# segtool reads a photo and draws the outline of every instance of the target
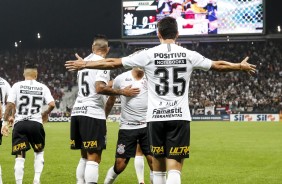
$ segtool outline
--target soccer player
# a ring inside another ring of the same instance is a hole
[[[2,127],[3,117],[5,110],[5,106],[8,94],[9,91],[11,87],[9,83],[4,79],[0,77],[0,131]],[[2,184],[2,173],[1,164],[0,167],[0,184]],[[0,134],[0,146],[2,143],[2,134]]]
[[[81,149],[81,157],[76,170],[76,178],[78,184],[87,183],[98,183],[98,174],[99,164],[101,161],[102,150],[106,148],[106,120],[105,111],[106,95],[123,95],[132,96],[139,93],[139,88],[132,88],[129,86],[121,90],[115,90],[107,86],[110,79],[110,74],[109,70],[96,70],[84,69],[78,72],[78,95],[72,110],[71,117],[71,128],[70,132],[71,144],[71,149]],[[107,36],[101,35],[96,35],[92,47],[92,53],[84,59],[87,63],[87,60],[100,60],[104,58],[109,51]]]
[[[130,158],[134,157],[140,161],[140,156],[143,160],[143,155],[141,156],[140,155],[136,157],[136,150],[138,143],[142,151],[146,157],[148,164],[152,171],[151,164],[152,160],[152,156],[150,150],[148,137],[147,132],[146,114],[147,110],[147,101],[148,97],[147,88],[147,80],[142,69],[136,67],[131,70],[121,74],[114,79],[113,86],[114,89],[122,89],[129,85],[140,89],[140,93],[134,97],[130,97],[120,96],[121,102],[121,119],[116,151],[116,158],[114,166],[108,170],[107,175],[105,179],[104,184],[112,184],[118,175],[123,172],[129,162]],[[106,115],[110,113],[111,109],[115,102],[116,96],[111,96],[108,100],[105,107]],[[136,170],[138,178],[138,181],[140,184],[144,183],[144,170],[142,174],[142,168]]]
[[[191,51],[176,44],[175,43],[178,36],[177,23],[175,19],[171,17],[165,17],[159,21],[157,25],[158,29],[158,36],[161,44],[150,49],[142,51],[137,54],[122,58],[109,58],[104,60],[93,62],[85,62],[77,55],[77,61],[68,61],[65,65],[68,70],[75,70],[84,68],[103,69],[111,69],[121,67],[142,67],[148,80],[148,107],[146,119],[148,123],[150,145],[153,156],[153,182],[159,184],[177,184],[181,183],[181,172],[184,160],[189,157],[190,133],[190,125],[191,117],[188,102],[188,98],[189,80],[194,69],[222,71],[244,71],[250,74],[255,72],[257,66],[247,63],[248,57],[239,63],[233,63],[225,61],[213,61],[194,51]],[[167,172],[167,180],[166,177],[166,170]]]
[[[46,122],[48,119],[48,114],[52,111],[55,106],[55,103],[50,91],[47,86],[43,84],[36,81],[38,72],[37,71],[37,67],[33,64],[26,64],[24,70],[24,76],[25,80],[15,83],[12,87],[8,96],[6,109],[4,116],[4,122],[2,127],[1,132],[6,135],[8,134],[8,126],[9,116],[15,112],[15,119],[13,127],[12,138],[12,155],[16,155],[15,161],[14,172],[15,176],[16,184],[22,184],[23,180],[24,172],[24,165],[26,153],[30,148],[30,145],[34,151],[34,168],[35,174],[33,184],[40,184],[40,177],[43,169],[44,163],[45,132],[43,126],[43,122]],[[48,105],[48,107],[42,114],[42,108],[45,101]]]

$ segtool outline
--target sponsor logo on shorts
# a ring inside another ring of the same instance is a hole
[[[18,144],[14,146],[13,147],[13,152],[18,152],[16,151],[22,150],[26,148],[26,143],[24,142],[19,144]]]
[[[172,155],[185,155],[189,154],[189,146],[184,146],[182,147],[171,147],[169,154]]]
[[[154,154],[164,154],[164,147],[163,146],[159,147],[157,147],[151,146],[151,152]]]
[[[35,144],[34,146],[36,150],[41,150],[42,148],[42,144]]]
[[[125,145],[121,144],[119,144],[117,149],[117,153],[120,154],[124,154],[125,150]]]
[[[71,146],[75,146],[75,140],[71,140],[70,143]]]
[[[97,146],[97,140],[95,141],[87,141],[83,142],[84,148],[97,148],[98,144]]]

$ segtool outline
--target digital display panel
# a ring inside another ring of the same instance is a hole
[[[122,37],[140,37],[155,36],[156,34],[157,22],[161,19],[167,16],[174,17],[177,21],[179,34],[180,36],[191,35],[213,35],[236,34],[255,34],[264,33],[264,4],[263,0],[150,0],[141,0],[137,1],[133,0],[123,0],[122,5]]]

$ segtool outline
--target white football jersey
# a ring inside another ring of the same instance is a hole
[[[35,80],[27,80],[19,82],[18,82],[13,85],[10,91],[7,101],[8,102],[14,103],[16,105],[15,124],[19,121],[25,120],[36,121],[40,123],[42,123],[42,108],[45,101],[47,105],[48,104],[54,100],[48,87],[45,85]]]
[[[11,88],[10,84],[4,79],[0,77],[0,99],[2,103],[2,117],[0,117],[0,119],[4,120],[3,119],[4,114],[5,110],[5,99],[7,95],[8,97],[8,94]]]
[[[160,45],[147,50],[137,52],[127,57],[122,58],[122,65],[127,68],[138,66],[144,68],[145,73],[148,80],[148,99],[147,122],[156,121],[185,120],[191,121],[191,117],[188,102],[188,95],[189,83],[192,72],[195,69],[209,70],[212,64],[211,60],[204,57],[200,54],[194,51],[191,51],[175,44],[160,44]]]
[[[96,80],[97,81],[101,81],[107,84],[109,84],[108,83],[110,79],[110,72],[111,71],[107,70],[84,69],[79,71],[78,72],[77,76],[78,84],[78,95],[72,110],[71,116],[86,116],[99,119],[106,119],[105,115],[105,111],[104,109],[107,97],[104,95],[97,94],[95,87]],[[101,56],[92,53],[87,57],[83,60],[88,61],[95,61],[103,59]]]
[[[132,75],[132,71],[128,71],[126,72],[121,74],[115,78],[113,84],[113,88],[118,89],[123,89],[128,86],[132,84],[132,88],[138,88],[140,89],[140,93],[136,96],[132,97],[128,97],[121,95],[120,94],[121,104],[121,118],[120,129],[134,129],[143,128],[147,126],[146,123],[147,101],[148,101],[147,84],[147,80],[145,76],[143,76],[143,78],[139,80],[135,80]]]

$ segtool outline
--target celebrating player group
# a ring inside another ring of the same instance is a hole
[[[181,172],[184,161],[184,159],[189,157],[190,133],[190,125],[191,117],[189,107],[188,97],[189,81],[193,70],[198,69],[204,70],[225,71],[244,71],[250,74],[255,72],[257,66],[247,63],[248,57],[239,63],[233,63],[225,61],[213,61],[196,52],[191,51],[176,44],[176,40],[179,35],[176,20],[171,17],[165,17],[159,21],[157,25],[158,31],[158,37],[160,41],[160,45],[149,49],[145,49],[134,53],[129,56],[121,58],[108,58],[100,60],[86,61],[76,55],[77,60],[73,61],[67,61],[65,65],[67,69],[71,71],[76,70],[82,71],[88,69],[110,70],[121,67],[130,68],[134,68],[130,73],[125,73],[115,79],[113,87],[119,89],[125,88],[128,80],[132,81],[132,87],[139,85],[140,93],[131,98],[139,98],[143,90],[137,82],[142,80],[134,77],[134,70],[143,70],[146,78],[144,82],[148,88],[146,118],[144,122],[139,116],[141,108],[139,104],[131,104],[131,101],[125,98],[122,102],[122,112],[121,127],[131,127],[126,130],[131,131],[133,136],[128,136],[132,140],[127,140],[123,138],[123,128],[121,128],[119,134],[116,157],[116,163],[108,172],[105,183],[112,183],[119,173],[123,170],[127,163],[127,158],[132,156],[132,147],[126,145],[131,141],[135,141],[138,133],[133,126],[146,124],[147,130],[147,135],[149,142],[150,153],[152,156],[152,178],[151,182],[155,184],[181,184]],[[128,106],[134,112],[128,111]],[[112,102],[110,97],[107,104]],[[137,139],[141,146],[140,138]],[[143,149],[141,149],[146,151],[146,144]],[[105,106],[109,109],[109,104]]]
[[[92,45],[92,53],[84,59],[76,54],[77,60],[67,61],[64,66],[70,71],[77,71],[78,91],[77,97],[71,113],[70,134],[70,149],[80,149],[80,158],[75,172],[77,184],[98,184],[99,168],[102,153],[106,148],[106,120],[115,102],[117,95],[121,100],[121,119],[116,148],[115,161],[104,179],[105,184],[112,184],[124,170],[129,162],[130,158],[134,157],[138,183],[144,183],[144,167],[143,154],[147,160],[150,171],[150,180],[152,184],[180,184],[184,160],[189,157],[190,141],[190,123],[191,119],[188,98],[189,83],[193,70],[236,71],[243,71],[251,74],[255,72],[256,66],[248,63],[248,57],[238,63],[234,63],[226,61],[213,61],[194,51],[189,50],[176,44],[176,40],[179,34],[176,19],[169,16],[160,20],[157,25],[157,31],[160,44],[152,48],[144,48],[122,58],[105,58],[110,50],[106,36],[102,35],[96,35]],[[17,184],[23,183],[24,165],[26,153],[31,147],[34,151],[34,184],[40,183],[40,178],[44,164],[45,135],[43,123],[47,121],[48,116],[55,106],[54,100],[48,88],[43,84],[36,81],[37,75],[37,66],[29,63],[24,68],[25,81],[17,82],[11,87],[4,79],[0,78],[1,110],[1,131],[0,144],[3,135],[7,136],[9,132],[9,127],[13,125],[12,142],[12,154],[16,155],[15,164],[15,178]],[[117,76],[114,80],[110,82],[110,70],[122,67],[130,70]],[[46,110],[42,110],[44,103],[48,106]]]

